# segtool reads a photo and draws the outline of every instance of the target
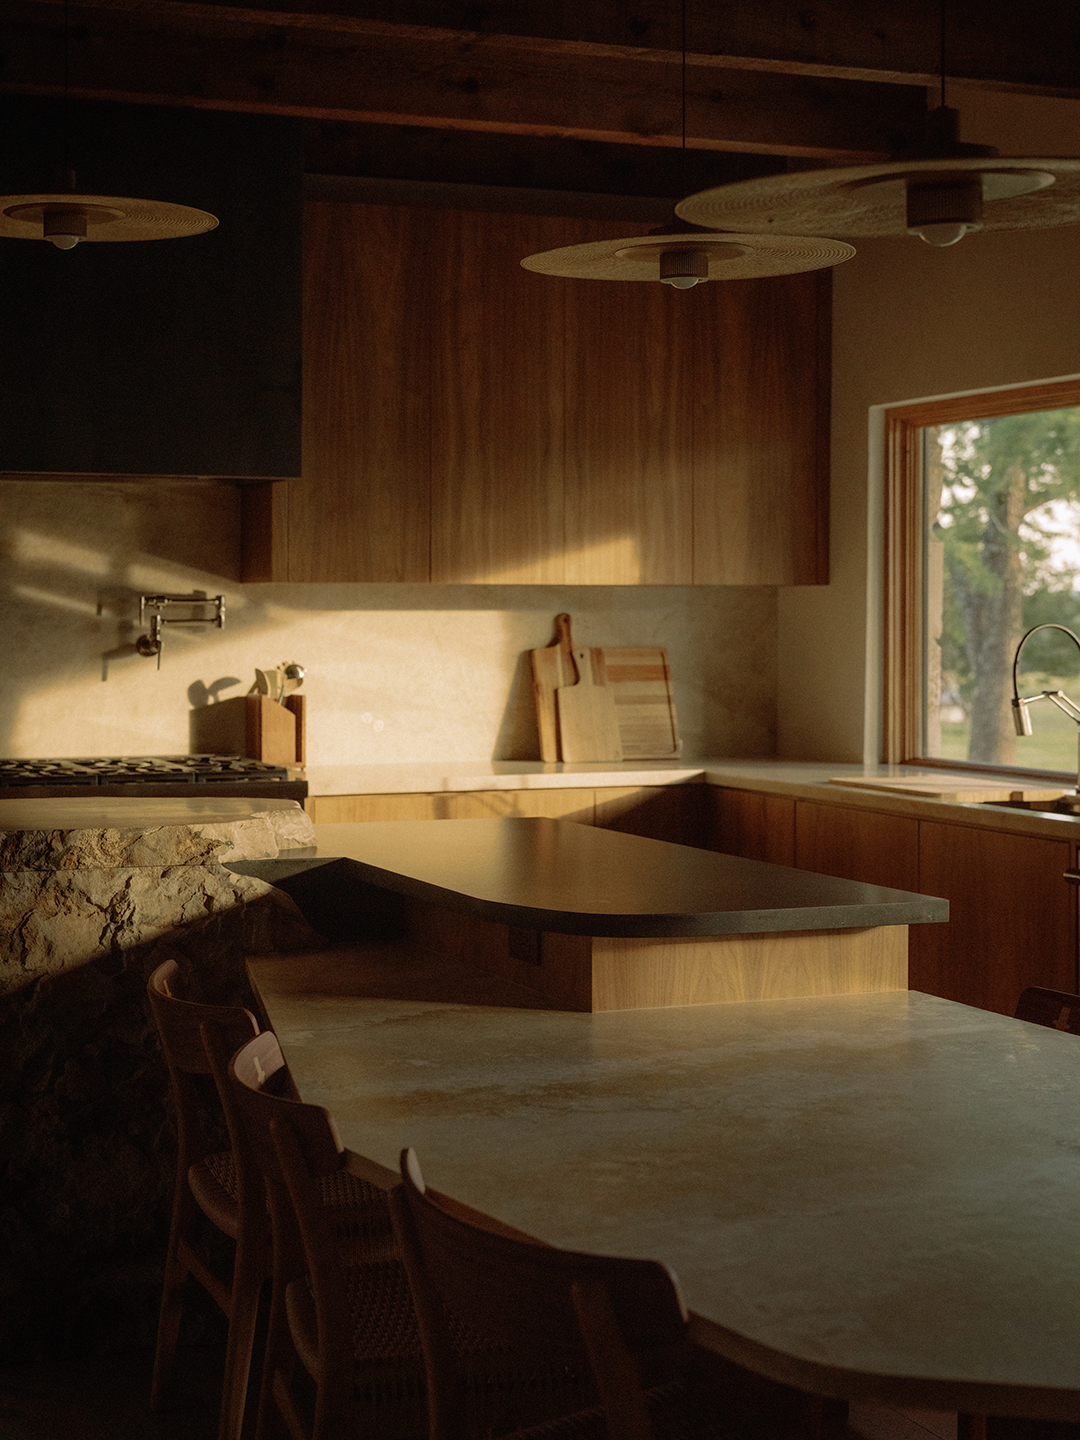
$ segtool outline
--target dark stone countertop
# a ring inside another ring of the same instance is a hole
[[[393,821],[316,825],[317,850],[307,853],[292,851],[287,859],[235,862],[229,868],[276,883],[330,866],[325,883],[356,881],[412,899],[430,901],[512,926],[592,936],[673,937],[871,927],[947,921],[950,911],[946,900],[548,818],[509,818],[489,820]]]

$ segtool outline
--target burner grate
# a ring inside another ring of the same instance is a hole
[[[216,783],[244,784],[288,779],[288,771],[283,767],[234,755],[197,755],[139,757],[102,757],[59,759],[0,759],[0,787],[35,786],[65,786],[90,787],[109,784]]]

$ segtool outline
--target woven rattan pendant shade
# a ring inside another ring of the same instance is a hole
[[[855,254],[853,247],[835,240],[782,235],[694,232],[674,229],[670,232],[585,243],[531,255],[520,262],[524,268],[545,274],[575,278],[658,282],[662,277],[662,261],[675,277],[668,282],[678,285],[679,272],[694,274],[694,267],[673,262],[671,257],[702,257],[708,275],[698,274],[698,279],[738,279],[791,274],[835,265]]]
[[[207,212],[183,205],[118,197],[107,197],[74,193],[0,196],[0,236],[29,239],[50,239],[61,248],[70,248],[81,241],[129,241],[176,238],[202,233],[217,227],[218,219]]]

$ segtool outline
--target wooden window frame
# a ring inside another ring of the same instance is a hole
[[[924,538],[925,512],[921,432],[925,427],[1080,405],[1080,376],[1071,378],[886,407],[885,416],[883,705],[882,758],[885,763],[916,763],[923,766],[1043,776],[1057,773],[922,757],[923,647],[924,647]]]

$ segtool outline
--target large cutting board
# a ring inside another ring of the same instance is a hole
[[[959,777],[944,775],[940,778],[880,777],[830,777],[829,784],[882,791],[889,793],[972,803],[1003,803],[1012,800],[1031,801],[1054,800],[1064,793],[1064,786],[1039,786],[1006,780],[997,784],[982,777]]]
[[[601,664],[614,699],[623,759],[675,759],[682,753],[666,651],[659,647],[604,647],[599,652]],[[570,614],[555,616],[555,639],[552,645],[530,651],[541,755],[543,761],[554,762],[564,759],[559,744],[555,692],[563,686],[574,684],[576,676]]]
[[[613,694],[624,759],[653,759],[676,758],[682,753],[666,651],[658,647],[603,647],[602,654],[608,687]]]
[[[602,652],[597,649],[574,648],[572,655],[578,678],[576,683],[562,686],[555,692],[560,756],[565,763],[586,763],[598,761],[621,761],[623,755],[613,696],[605,680]]]

